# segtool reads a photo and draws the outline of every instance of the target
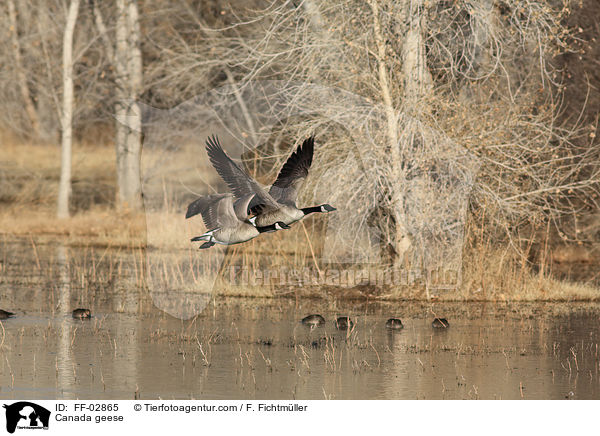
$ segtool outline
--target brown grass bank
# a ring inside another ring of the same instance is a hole
[[[3,137],[0,161],[0,234],[34,238],[41,241],[58,240],[74,245],[89,244],[120,246],[138,246],[144,242],[145,223],[143,216],[137,216],[126,212],[118,213],[114,208],[115,191],[115,174],[114,149],[110,146],[99,146],[87,144],[76,144],[73,149],[73,162],[71,218],[64,220],[56,218],[57,191],[60,172],[60,149],[57,145],[24,143],[10,138]]]
[[[242,245],[230,248],[223,253],[214,251],[212,259],[220,264],[213,291],[218,295],[252,297],[277,297],[372,300],[493,301],[600,301],[599,277],[592,266],[600,260],[596,245],[551,245],[534,259],[525,259],[514,254],[510,249],[481,243],[471,243],[464,249],[462,283],[458,290],[430,290],[420,280],[400,285],[376,284],[356,277],[374,266],[325,264],[322,260],[323,217],[310,217],[287,231],[259,238]],[[140,260],[150,253],[165,252],[165,257],[159,259],[161,280],[174,286],[192,283],[199,278],[193,269],[203,262],[202,253],[188,243],[189,237],[204,229],[201,220],[186,221],[184,226],[171,225],[181,219],[182,211],[173,209],[166,213],[150,213],[143,215],[116,212],[114,208],[115,176],[113,149],[109,146],[78,145],[74,147],[72,218],[60,220],[55,217],[56,192],[59,174],[59,149],[54,145],[10,143],[3,144],[0,169],[0,239],[21,240],[32,246],[59,243],[72,247],[102,247],[119,251],[119,256],[102,255],[102,262],[112,264],[101,273],[91,255],[86,261],[79,260],[74,271],[83,271],[84,276],[106,283],[119,281],[123,253],[134,261],[136,278],[131,285],[148,290],[149,285],[145,278],[149,263]],[[280,272],[267,280],[263,271],[308,271],[316,280],[304,280],[300,277],[282,281]],[[562,274],[565,266],[582,274]],[[343,274],[351,274],[354,281],[343,281]]]

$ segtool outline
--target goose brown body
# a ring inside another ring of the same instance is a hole
[[[212,229],[201,235],[193,238],[192,241],[206,241],[200,248],[208,248],[216,244],[225,245],[233,245],[248,241],[256,237],[261,233],[287,228],[287,224],[277,222],[269,226],[255,226],[248,221],[248,206],[254,195],[250,194],[235,201],[233,194],[215,194],[201,197],[190,204],[186,214],[186,219],[201,213],[206,228]]]

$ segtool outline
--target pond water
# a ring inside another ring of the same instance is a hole
[[[107,256],[101,249],[70,249],[35,246],[37,255],[12,255],[33,251],[33,245],[5,242],[0,255],[0,308],[17,313],[15,317],[0,322],[0,399],[440,399],[600,399],[600,305],[591,303],[533,304],[367,302],[326,299],[288,299],[212,298],[197,317],[181,321],[155,307],[134,284],[124,285],[106,276],[94,281],[91,270],[79,268],[74,260],[67,274],[54,264],[64,249],[72,259]],[[328,320],[324,326],[311,329],[301,324],[302,317],[318,312]],[[335,325],[335,317],[348,314],[356,323],[351,331],[339,331]],[[89,320],[74,320],[69,313],[73,307],[90,307],[93,317]],[[384,322],[392,316],[401,318],[405,329],[388,331]],[[436,315],[449,319],[449,329],[433,329],[431,323]],[[64,287],[67,275],[70,287]],[[103,268],[100,261],[94,268]]]

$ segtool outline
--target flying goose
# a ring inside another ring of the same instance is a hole
[[[327,213],[337,210],[328,204],[311,207],[299,208],[295,204],[299,189],[306,178],[312,162],[314,147],[314,137],[307,138],[303,143],[288,159],[281,169],[277,178],[268,193],[250,176],[235,163],[225,152],[221,146],[217,137],[214,135],[206,140],[206,146],[207,152],[211,162],[219,174],[237,198],[249,195],[255,196],[250,205],[250,211],[256,215],[250,221],[258,227],[271,225],[278,222],[282,222],[288,225],[298,221],[310,213]]]
[[[209,231],[199,236],[192,238],[191,241],[207,241],[199,247],[203,249],[208,248],[216,244],[231,245],[245,242],[256,237],[261,233],[290,228],[284,222],[276,222],[271,225],[256,227],[248,221],[248,206],[255,194],[246,195],[233,202],[233,194],[213,194],[198,198],[187,207],[186,219],[201,213],[204,222]]]

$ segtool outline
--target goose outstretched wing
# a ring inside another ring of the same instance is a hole
[[[199,198],[190,204],[187,210],[186,219],[201,213],[204,222],[207,228],[211,229],[227,227],[235,227],[239,222],[234,210],[233,203],[233,194],[212,194]]]
[[[244,198],[249,195],[253,195],[250,205],[251,208],[259,206],[262,211],[275,210],[280,207],[270,194],[265,191],[260,185],[234,162],[225,152],[221,146],[217,137],[214,135],[206,140],[206,148],[210,161],[218,173],[225,182],[236,197],[240,198]]]
[[[298,195],[298,191],[307,177],[312,162],[314,149],[314,137],[310,136],[289,157],[281,169],[276,180],[270,189],[269,193],[276,201],[280,203],[294,206]]]

